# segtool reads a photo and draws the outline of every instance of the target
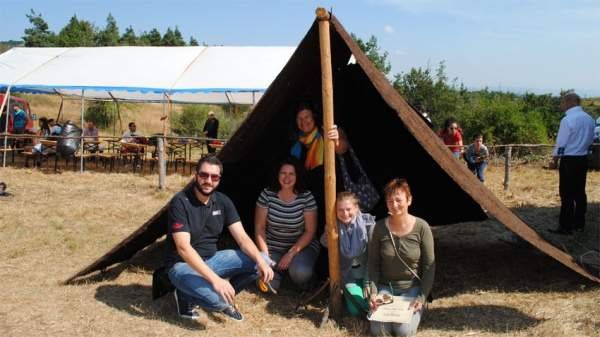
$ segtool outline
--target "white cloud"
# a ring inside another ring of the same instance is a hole
[[[395,30],[391,25],[387,24],[384,27],[384,31],[387,33],[391,34],[395,32]]]

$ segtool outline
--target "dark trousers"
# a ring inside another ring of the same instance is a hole
[[[587,197],[585,191],[588,159],[587,156],[564,156],[560,158],[559,177],[559,192],[561,199],[561,207],[559,221],[560,228],[567,230],[578,229],[583,229],[585,225],[585,215],[587,208]]]

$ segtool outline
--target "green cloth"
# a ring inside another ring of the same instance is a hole
[[[362,280],[357,280],[356,283],[349,283],[345,284],[344,295],[345,302],[348,313],[352,316],[363,316],[369,310],[369,306],[366,300],[363,296],[363,289],[360,285],[363,283]]]
[[[394,249],[386,223],[386,219],[382,219],[377,222],[368,248],[368,271],[369,285],[371,294],[377,294],[377,285],[380,284],[403,290],[420,285],[421,291],[420,299],[424,302],[431,290],[433,284],[435,272],[434,243],[431,229],[425,220],[417,217],[413,230],[402,237],[393,236],[400,256],[421,278],[421,282],[413,276],[411,272],[399,259],[395,254]]]

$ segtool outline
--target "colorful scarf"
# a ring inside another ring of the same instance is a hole
[[[306,134],[302,132],[298,133],[298,141],[294,145],[291,150],[291,155],[301,160],[303,148],[304,147],[308,149],[304,165],[306,170],[311,170],[319,166],[323,165],[323,157],[324,159],[323,150],[324,152],[323,143],[323,139],[316,126],[312,131]]]

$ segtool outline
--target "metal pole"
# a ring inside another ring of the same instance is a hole
[[[6,105],[6,112],[5,131],[4,142],[3,163],[3,167],[6,167],[6,157],[7,145],[8,133],[8,129],[10,114],[10,86],[9,86],[6,91],[4,97],[4,98],[0,107],[0,115]]]
[[[505,167],[504,185],[504,190],[508,190],[509,186],[510,174],[510,162],[511,158],[512,146],[508,146],[506,149],[505,156],[505,163],[504,167]]]
[[[159,190],[163,190],[165,186],[166,170],[165,160],[164,155],[164,139],[161,137],[157,137],[158,154],[159,170],[159,184],[158,186]]]
[[[340,319],[342,311],[340,278],[338,234],[335,207],[336,180],[335,169],[335,143],[327,138],[325,141],[324,157],[325,175],[324,179],[325,191],[325,204],[326,228],[328,243],[329,274],[330,276],[330,301],[329,306],[331,318]],[[316,12],[319,28],[320,51],[321,67],[322,91],[323,112],[324,112],[323,120],[324,130],[332,129],[334,122],[333,89],[332,76],[331,53],[329,14],[324,8],[317,8]]]
[[[163,122],[163,136],[160,140],[159,147],[158,151],[159,153],[159,189],[163,190],[166,186],[165,182],[166,172],[166,154],[167,138],[166,140],[167,132],[167,123],[170,123],[169,115],[167,113],[167,103],[168,97],[166,93],[163,93],[164,98],[163,101],[163,115],[161,118]]]
[[[80,173],[84,172],[83,171],[84,163],[84,158],[83,154],[84,150],[84,141],[83,137],[84,123],[84,109],[85,107],[84,102],[85,104],[84,95],[84,89],[82,89],[81,92],[81,128],[82,132],[80,140]]]

